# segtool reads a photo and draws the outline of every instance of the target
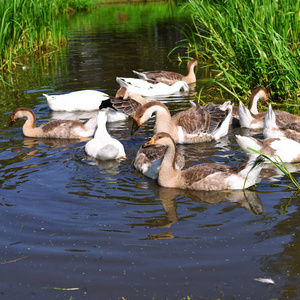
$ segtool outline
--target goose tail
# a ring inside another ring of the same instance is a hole
[[[246,108],[242,102],[240,102],[239,105],[239,119],[240,125],[241,127],[250,128],[250,124],[253,119],[254,119],[251,115],[250,111]]]
[[[245,136],[236,135],[236,139],[238,144],[243,151],[249,158],[253,158],[253,159],[259,156],[258,154],[255,154],[250,150],[247,148],[255,149],[253,150],[260,151],[262,147],[262,146],[259,142],[259,141],[254,138]]]
[[[224,136],[226,136],[228,133],[230,123],[232,115],[232,106],[230,101],[228,101],[219,107],[219,108],[225,111],[226,111],[227,115],[226,116],[220,125],[215,130],[212,134],[215,140],[217,140]]]
[[[139,78],[145,80],[152,80],[150,79],[146,76],[147,75],[142,72],[140,72],[133,70],[132,69],[133,73],[135,73],[138,77]]]
[[[272,105],[270,104],[267,111],[265,118],[263,132],[264,138],[273,137],[273,133],[272,135],[273,130],[279,129],[276,123],[276,117],[274,112],[272,108]]]

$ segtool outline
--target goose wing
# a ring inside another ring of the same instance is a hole
[[[189,110],[178,113],[171,118],[176,122],[176,125],[183,127],[187,133],[193,134],[197,134],[205,132],[210,133],[219,127],[228,114],[228,111],[220,109],[219,106],[211,105],[203,107],[199,105],[196,105],[189,109]]]
[[[110,101],[112,105],[112,107],[118,111],[122,112],[129,116],[133,116],[136,110],[142,106],[142,104],[141,104],[135,100],[130,98],[124,99],[122,98],[110,97]]]

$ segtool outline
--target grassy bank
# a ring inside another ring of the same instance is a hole
[[[27,55],[32,55],[38,52],[48,50],[52,47],[57,47],[65,41],[65,29],[63,16],[66,11],[59,1],[45,0],[7,0],[0,2],[0,57],[1,55],[0,65],[1,71],[11,70],[15,68],[22,56]]]
[[[205,59],[210,60],[217,72],[214,82],[218,83],[220,91],[228,91],[240,100],[243,95],[247,100],[250,92],[259,85],[266,88],[271,95],[272,100],[292,105],[298,105],[300,89],[300,45],[299,41],[300,33],[300,2],[296,0],[279,1],[261,0],[256,1],[240,0],[227,1],[223,0],[216,1],[202,0],[189,0],[185,8],[189,10],[194,20],[195,29],[192,33],[186,32],[186,42],[192,51],[196,52],[196,56],[201,56]]]

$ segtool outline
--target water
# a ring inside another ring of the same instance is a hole
[[[133,169],[132,162],[138,148],[152,136],[153,120],[144,125],[134,137],[130,136],[131,120],[108,125],[109,132],[124,144],[128,159],[120,161],[96,162],[84,154],[85,142],[36,139],[23,137],[21,129],[23,121],[8,128],[9,117],[13,109],[23,105],[34,110],[40,124],[53,118],[64,117],[50,111],[42,93],[58,93],[86,89],[98,89],[112,95],[118,90],[115,76],[133,77],[131,69],[168,69],[185,73],[185,65],[178,66],[167,59],[167,54],[182,37],[176,29],[186,19],[178,16],[173,6],[160,13],[161,4],[140,5],[100,7],[89,13],[71,17],[69,21],[69,44],[51,59],[45,57],[36,61],[23,61],[28,70],[17,69],[11,80],[15,87],[0,94],[2,106],[0,120],[1,131],[0,172],[1,193],[0,198],[1,232],[0,260],[1,272],[0,292],[3,299],[152,299],[179,299],[189,296],[194,299],[299,299],[299,196],[293,191],[271,184],[278,180],[284,184],[289,184],[288,180],[270,169],[264,170],[262,183],[245,192],[189,192],[159,187],[155,181],[145,178]],[[239,128],[231,128],[228,136],[217,142],[180,146],[185,155],[187,167],[199,162],[217,162],[234,165],[244,160],[245,156],[237,146],[234,135],[242,132]],[[192,94],[164,99],[172,113],[188,108],[190,100],[194,98]],[[198,68],[196,92],[201,88],[206,75]],[[258,282],[253,278],[272,278],[275,285]],[[203,98],[210,97],[210,91],[205,90]],[[68,117],[83,118],[80,113]]]

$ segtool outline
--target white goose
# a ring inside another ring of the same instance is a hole
[[[153,81],[156,82],[161,82],[168,85],[172,85],[176,82],[179,81],[183,81],[189,84],[196,82],[196,77],[194,71],[194,69],[197,65],[197,60],[193,59],[192,59],[188,62],[187,67],[187,75],[185,76],[175,72],[166,71],[162,70],[150,71],[138,72],[133,70],[133,71],[140,79]]]
[[[126,158],[125,150],[121,142],[116,139],[112,138],[106,129],[107,115],[106,111],[102,110],[103,111],[99,111],[97,118],[97,129],[95,133],[94,138],[86,143],[85,148],[86,153],[90,156],[102,161],[109,160],[113,160],[121,158]]]
[[[40,126],[41,127],[36,127],[36,117],[33,111],[27,108],[19,108],[14,110],[11,116],[11,120],[8,126],[11,126],[17,121],[24,118],[28,118],[27,119],[22,128],[24,136],[30,137],[49,138],[76,139],[84,138],[93,136],[97,125],[96,117],[94,117],[85,121],[71,120],[54,120]]]
[[[185,111],[180,112],[171,117],[171,115],[167,107],[162,103],[158,101],[151,101],[139,108],[136,112],[133,118],[132,130],[131,131],[132,134],[156,112],[156,121],[154,131],[155,133],[162,132],[166,132],[170,134],[176,143],[183,144],[203,142],[220,139],[219,138],[228,134],[229,124],[231,118],[232,108],[230,101],[226,102],[221,106],[211,105],[209,104],[203,107],[196,105]]]
[[[131,78],[117,77],[116,80],[120,85],[122,88],[122,86],[127,88],[129,92],[141,95],[142,96],[165,96],[180,92],[180,91],[187,92],[189,91],[189,87],[186,82],[182,81],[178,81],[174,83],[174,84],[170,86],[166,84],[160,82],[156,83],[147,81],[142,79]]]
[[[99,91],[93,90],[83,90],[81,91],[77,91],[65,94],[53,95],[43,94],[46,98],[50,109],[54,111],[65,111],[69,112],[74,111],[87,111],[98,110],[100,105],[103,100],[109,99],[109,95]]]
[[[300,122],[298,121],[299,117],[290,114],[291,116],[290,118],[280,119],[278,122],[277,114],[276,116],[275,111],[272,110],[272,107],[270,103],[265,118],[264,126],[263,130],[263,134],[265,138],[275,138],[284,137],[300,142]]]
[[[300,162],[300,143],[293,140],[285,137],[271,138],[260,140],[251,137],[236,135],[237,142],[246,155],[251,158],[255,158],[259,156],[259,155],[252,152],[248,147],[255,150],[267,155],[271,158],[274,156],[279,156],[282,161],[289,163]]]
[[[234,190],[247,188],[255,184],[263,165],[262,163],[254,167],[256,160],[249,160],[234,167],[212,163],[206,163],[194,166],[183,170],[179,170],[174,167],[175,163],[176,144],[170,135],[164,132],[160,132],[152,137],[150,141],[145,145],[165,146],[166,150],[164,157],[159,170],[158,179],[158,184],[164,187],[197,190],[204,190],[208,191],[219,190]]]

